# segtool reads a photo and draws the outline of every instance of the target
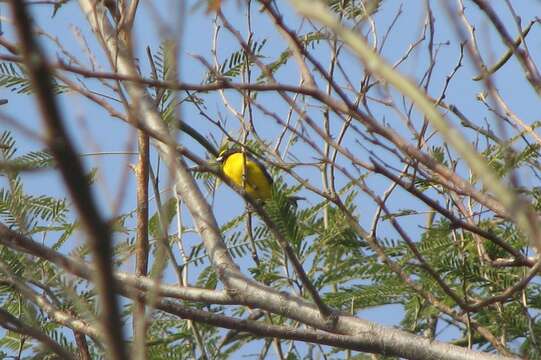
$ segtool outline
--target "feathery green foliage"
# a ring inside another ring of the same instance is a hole
[[[32,85],[26,74],[26,70],[21,65],[13,63],[4,62],[0,62],[0,87],[6,88],[18,94],[23,94],[28,95],[33,93]],[[53,80],[53,88],[56,95],[61,94],[69,90],[66,86],[59,84]]]

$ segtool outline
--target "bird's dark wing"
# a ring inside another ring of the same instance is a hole
[[[272,186],[273,183],[273,179],[267,170],[264,164],[260,161],[254,157],[249,154],[246,154],[248,159],[252,161],[257,164],[257,165],[262,171],[264,175]]]

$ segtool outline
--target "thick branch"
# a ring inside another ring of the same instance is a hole
[[[8,312],[0,308],[0,326],[8,330],[24,335],[31,337],[41,342],[45,346],[55,353],[63,359],[75,359],[72,354],[68,352],[63,348],[55,341],[41,331],[37,329],[26,324],[12,315]]]
[[[8,247],[16,251],[21,251],[41,258],[51,262],[70,273],[85,279],[92,281],[95,270],[94,268],[82,262],[70,257],[64,255],[38,243],[10,229],[0,222],[0,244]],[[165,297],[171,297],[196,302],[202,302],[210,304],[237,304],[233,299],[224,292],[220,292],[201,288],[193,288],[159,284],[153,279],[148,277],[138,276],[122,272],[116,272],[113,274],[116,281],[116,286],[126,286],[146,291],[156,288],[159,295]]]
[[[85,177],[83,168],[64,127],[60,110],[54,95],[50,71],[45,59],[45,55],[33,35],[31,27],[31,21],[24,4],[15,0],[10,3],[19,38],[22,55],[29,74],[47,132],[47,143],[56,161],[76,207],[80,215],[81,222],[89,236],[89,244],[94,256],[96,267],[95,277],[102,308],[101,318],[110,357],[119,360],[127,359],[126,350],[123,343],[122,324],[119,312],[114,288],[112,258],[111,234],[106,222],[102,219]]]
[[[149,166],[150,162],[149,155],[149,137],[143,130],[138,130],[139,161],[136,168],[137,188],[137,231],[135,247],[135,255],[136,259],[135,270],[135,276],[146,276],[147,274],[149,251],[148,222],[148,217],[149,213],[148,204]],[[146,331],[145,306],[144,299],[134,301],[133,314],[133,319],[134,344],[136,356],[145,359],[145,335]]]
[[[339,316],[337,321],[341,322],[338,326],[344,331],[348,329],[350,333],[355,335],[356,347],[360,344],[377,346],[375,351],[379,353],[393,354],[412,359],[431,359],[444,356],[448,359],[498,359],[495,355],[477,353],[469,350],[427,339],[394,329],[388,329],[373,323],[347,316]],[[325,327],[325,322],[315,320],[319,314],[316,308],[302,300],[273,290],[267,291],[262,285],[259,290],[252,286],[245,291],[252,291],[244,297],[246,301],[256,298],[254,302],[259,304],[261,308],[313,325],[317,325],[321,328]],[[0,223],[0,243],[15,250],[22,251],[46,259],[83,278],[90,279],[91,269],[28,238],[23,236]],[[199,313],[193,309],[183,308],[179,310],[174,303],[162,300],[157,307],[161,309],[195,321],[205,321],[209,318],[207,312]],[[128,297],[134,296],[133,286],[143,290],[148,290],[150,286],[142,286],[154,281],[143,278],[136,278],[132,275],[116,276],[127,286],[121,286],[117,284],[116,288]],[[160,295],[175,293],[174,289],[181,293],[186,290],[179,287],[161,285],[160,290]],[[225,326],[230,323],[230,318],[224,317],[228,320],[217,325],[223,327],[243,330],[248,328]],[[203,297],[198,300],[212,303],[211,297]],[[193,301],[197,301],[197,297],[189,297]],[[349,346],[347,340],[343,346]],[[202,291],[213,292],[209,290],[202,289]],[[263,333],[255,332],[257,334],[264,335]],[[268,332],[269,336],[275,336]],[[333,332],[332,328],[327,326]]]

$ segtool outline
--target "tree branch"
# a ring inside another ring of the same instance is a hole
[[[46,129],[47,143],[59,167],[75,205],[79,212],[81,221],[89,237],[88,242],[93,253],[96,266],[96,282],[102,305],[101,321],[104,330],[110,358],[116,360],[128,359],[123,342],[122,325],[115,293],[112,272],[112,241],[111,234],[106,222],[102,219],[85,177],[83,168],[63,125],[62,116],[53,91],[51,74],[44,53],[32,34],[31,21],[24,4],[15,0],[11,0],[10,3],[20,42],[21,52],[31,80]]]

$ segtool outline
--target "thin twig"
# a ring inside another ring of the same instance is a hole
[[[53,90],[51,73],[44,54],[39,45],[34,38],[31,28],[31,22],[24,4],[17,1],[11,0],[10,4],[20,40],[21,52],[30,77],[47,131],[47,143],[57,163],[77,209],[80,215],[80,219],[89,236],[89,244],[94,255],[96,266],[96,282],[102,305],[101,319],[111,359],[118,360],[128,359],[123,340],[121,321],[115,292],[110,290],[114,289],[112,258],[112,239],[109,227],[102,218],[95,200],[91,194],[82,166],[64,127],[62,117]]]

